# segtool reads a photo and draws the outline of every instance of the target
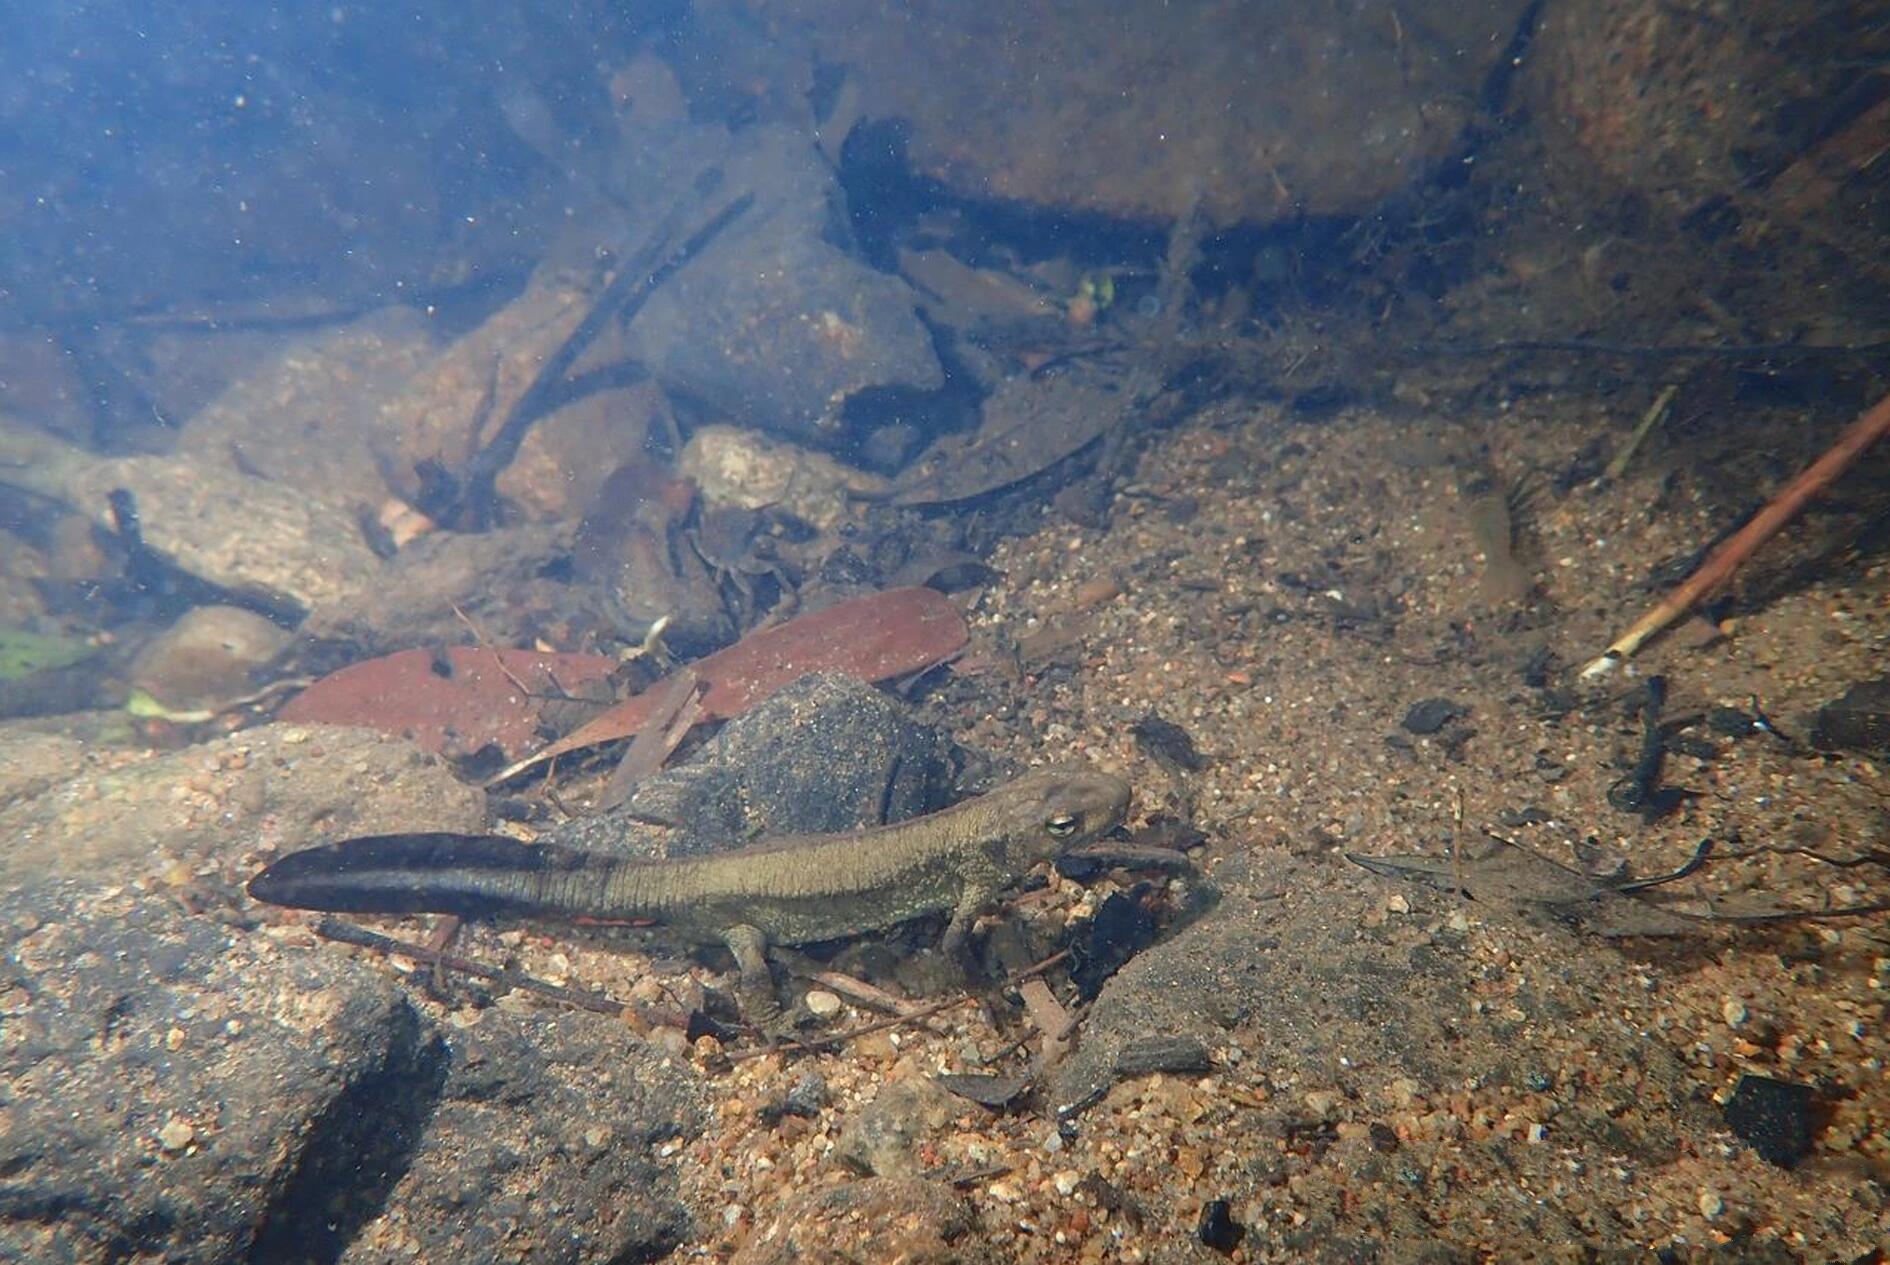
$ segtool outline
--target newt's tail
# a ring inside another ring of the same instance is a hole
[[[610,869],[613,859],[570,848],[526,844],[504,837],[429,832],[365,837],[299,851],[277,860],[248,883],[247,892],[258,900],[289,907],[348,913],[442,913],[474,918],[541,915],[558,912],[574,889],[585,885],[585,872]]]

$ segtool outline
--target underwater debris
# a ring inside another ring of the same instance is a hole
[[[415,648],[350,665],[320,679],[284,707],[277,718],[285,722],[361,726],[407,737],[429,751],[465,755],[492,744],[513,758],[539,738],[542,705],[571,691],[603,684],[618,665],[614,659],[601,655],[548,653],[531,650],[458,646],[435,650]]]
[[[971,438],[943,440],[895,482],[888,498],[893,505],[915,507],[945,505],[968,500],[1014,485],[1081,451],[1120,424],[1153,395],[1157,384],[1145,374],[1081,373],[1074,370],[1041,376],[1026,375],[1008,380],[984,403],[983,422]]]
[[[927,669],[958,654],[970,636],[962,615],[944,596],[931,589],[906,587],[845,601],[751,635],[690,665],[703,684],[701,719],[726,719],[739,714],[810,672],[832,671],[875,682]],[[561,755],[638,734],[649,721],[664,693],[659,686],[622,701],[564,738],[499,772],[490,784],[504,782]]]
[[[1448,698],[1432,697],[1413,703],[1407,710],[1400,724],[1409,733],[1421,735],[1435,734],[1453,721],[1468,714],[1469,708]]]
[[[1492,470],[1479,468],[1460,477],[1457,489],[1464,523],[1485,564],[1478,583],[1479,596],[1491,607],[1502,608],[1524,603],[1534,588],[1535,580],[1530,568],[1517,556],[1515,508],[1519,497],[1515,489],[1503,485]]]
[[[497,504],[496,480],[517,454],[531,426],[563,401],[569,392],[568,375],[598,336],[614,323],[630,323],[655,292],[749,210],[755,200],[751,193],[731,198],[684,240],[672,246],[680,230],[680,206],[677,218],[660,224],[639,253],[627,260],[580,323],[544,361],[537,375],[512,405],[490,439],[470,460],[456,482],[461,494],[458,503],[435,516],[447,521],[462,519],[481,529],[495,525]]]
[[[1642,705],[1637,709],[1642,721],[1642,742],[1640,752],[1630,773],[1612,784],[1607,793],[1608,802],[1618,810],[1639,813],[1644,823],[1652,823],[1677,808],[1696,793],[1680,788],[1661,785],[1661,777],[1671,733],[1692,720],[1664,725],[1661,715],[1666,703],[1667,681],[1661,675],[1647,677]]]
[[[1789,483],[1739,530],[1724,540],[1683,583],[1619,637],[1599,656],[1584,667],[1581,677],[1591,680],[1603,677],[1720,584],[1877,441],[1890,431],[1890,395],[1861,415],[1820,458]]]
[[[1699,873],[1714,855],[1715,841],[1704,839],[1684,865],[1669,873],[1639,880],[1603,880],[1581,873],[1486,830],[1495,846],[1478,855],[1377,857],[1358,853],[1344,853],[1347,860],[1380,876],[1421,881],[1491,907],[1545,913],[1555,921],[1606,938],[1670,937],[1698,934],[1715,925],[1753,925],[1834,920],[1890,912],[1890,901],[1811,909],[1767,909],[1725,913],[1708,906],[1704,912],[1692,912],[1640,898],[1639,894]],[[1835,864],[1885,863],[1883,858],[1866,856],[1853,862],[1830,861],[1801,849],[1775,849]],[[1749,853],[1727,854],[1728,859]]]
[[[1820,750],[1854,749],[1880,758],[1890,754],[1890,677],[1853,684],[1841,697],[1819,708],[1810,738],[1811,745]]]
[[[1768,1163],[1790,1170],[1812,1152],[1816,1136],[1817,1093],[1814,1087],[1748,1073],[1742,1076],[1722,1110],[1728,1128]]]
[[[1188,730],[1151,712],[1131,724],[1131,732],[1139,749],[1171,772],[1180,771],[1196,772],[1205,767],[1205,763]]]

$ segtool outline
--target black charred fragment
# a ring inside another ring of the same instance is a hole
[[[1764,1076],[1747,1074],[1742,1076],[1722,1111],[1728,1127],[1764,1160],[1784,1169],[1792,1169],[1812,1152],[1816,1130],[1817,1096],[1812,1086],[1789,1083]]]
[[[475,784],[483,783],[509,764],[510,760],[503,749],[493,742],[487,742],[476,749],[458,756],[450,761],[456,775],[465,781]]]
[[[1402,728],[1413,734],[1428,735],[1437,733],[1450,723],[1468,713],[1468,708],[1449,699],[1435,697],[1416,702],[1409,707],[1401,722]]]
[[[1204,1204],[1197,1222],[1196,1237],[1205,1246],[1224,1255],[1231,1254],[1244,1238],[1245,1230],[1232,1216],[1230,1202],[1225,1199],[1213,1199]]]
[[[955,1074],[943,1074],[935,1078],[938,1084],[956,1096],[962,1097],[994,1111],[1006,1109],[1020,1100],[1034,1086],[1030,1077],[959,1073]]]
[[[1107,980],[1136,954],[1154,942],[1157,926],[1150,899],[1156,890],[1153,884],[1141,883],[1126,894],[1116,893],[1109,896],[1070,944],[1073,963],[1070,974],[1083,1000],[1094,1000]]]
[[[1117,1054],[1114,1072],[1118,1080],[1159,1073],[1197,1075],[1212,1071],[1214,1064],[1209,1050],[1198,1038],[1182,1033],[1169,1034],[1163,1033],[1136,1038],[1125,1044]]]
[[[1817,713],[1810,737],[1811,745],[1820,750],[1855,750],[1879,757],[1890,755],[1890,677],[1855,684],[1839,698],[1823,706]]]
[[[1620,811],[1638,813],[1645,824],[1651,824],[1670,813],[1695,794],[1686,789],[1661,785],[1664,759],[1672,732],[1681,726],[1664,726],[1661,719],[1667,696],[1667,681],[1662,675],[1647,677],[1644,696],[1639,711],[1642,722],[1642,743],[1640,753],[1630,773],[1613,784],[1606,793],[1609,803]]]
[[[1533,649],[1518,667],[1518,675],[1523,684],[1531,689],[1544,690],[1550,685],[1558,665],[1555,653],[1544,644]]]
[[[1141,751],[1171,772],[1179,771],[1196,772],[1204,767],[1204,761],[1187,730],[1151,712],[1132,724],[1131,733]]]

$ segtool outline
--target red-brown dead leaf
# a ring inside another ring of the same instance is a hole
[[[362,726],[402,735],[428,750],[454,756],[469,754],[491,743],[513,759],[539,739],[540,708],[545,699],[605,682],[617,664],[607,656],[454,646],[439,652],[414,648],[348,666],[317,681],[281,709],[278,719],[288,722]]]
[[[930,588],[897,588],[839,603],[754,634],[689,666],[701,682],[700,719],[708,720],[734,717],[806,674],[822,671],[842,673],[870,683],[923,670],[948,659],[962,649],[970,637],[962,615],[945,596]],[[559,755],[635,735],[643,729],[665,689],[659,684],[610,708],[569,735],[500,773],[493,781],[502,781]]]

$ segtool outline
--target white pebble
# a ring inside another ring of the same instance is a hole
[[[1736,1029],[1742,1026],[1750,1016],[1748,1010],[1743,1002],[1736,998],[1729,997],[1723,1001],[1721,1012],[1724,1022],[1730,1027]]]
[[[805,995],[805,1005],[810,1014],[820,1019],[828,1019],[838,1014],[842,1007],[842,1000],[837,994],[826,990],[812,990]]]

